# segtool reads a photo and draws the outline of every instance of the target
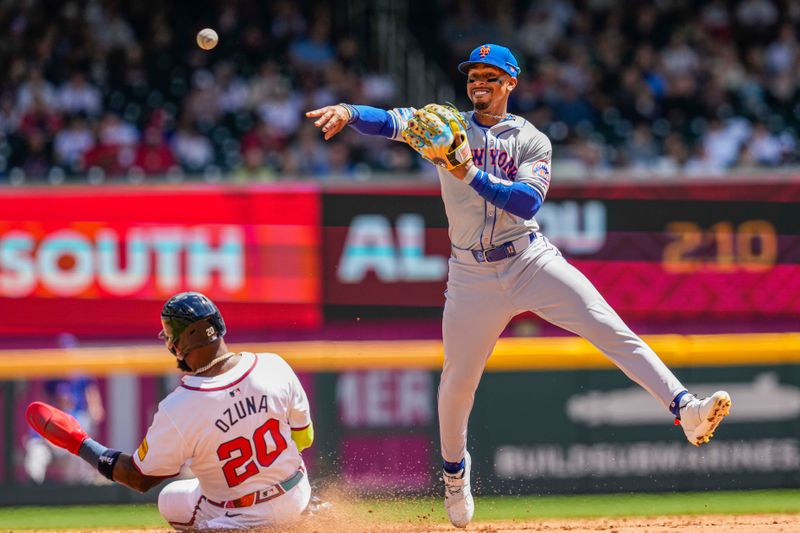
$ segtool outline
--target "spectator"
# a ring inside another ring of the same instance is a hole
[[[42,130],[34,129],[25,136],[19,155],[21,159],[20,164],[20,168],[23,172],[25,176],[35,178],[44,178],[53,166],[53,162],[51,154],[50,143]]]
[[[254,127],[243,136],[241,144],[242,155],[247,158],[246,153],[252,149],[257,149],[263,157],[265,163],[273,169],[277,169],[280,165],[281,154],[286,148],[288,144],[288,137],[283,134],[270,124],[260,120]]]
[[[698,155],[704,162],[703,167],[712,169],[716,174],[733,166],[737,161],[743,136],[734,123],[727,124],[718,119],[714,119],[710,122],[702,140],[703,151]]]
[[[752,137],[745,146],[743,157],[743,164],[750,166],[762,166],[773,167],[778,165],[782,162],[784,155],[784,146],[779,137],[769,132],[766,125],[759,123],[754,126]]]
[[[328,154],[329,164],[328,173],[332,176],[338,178],[344,178],[353,176],[355,168],[350,147],[345,143],[334,143],[329,147]]]
[[[127,49],[136,42],[134,32],[130,25],[120,13],[118,4],[114,1],[101,3],[97,0],[93,0],[88,3],[86,10],[86,19],[90,26],[95,40],[105,52],[117,49]]]
[[[305,68],[320,70],[330,65],[335,56],[334,50],[329,41],[330,29],[328,23],[325,19],[320,18],[314,24],[309,35],[296,38],[289,48],[289,54],[292,61],[297,68],[301,70]]]
[[[263,149],[259,146],[255,145],[251,145],[244,150],[243,154],[242,163],[233,174],[233,180],[243,182],[270,182],[276,180],[276,175],[266,164],[266,156]]]
[[[661,55],[664,68],[667,76],[680,76],[693,74],[699,65],[699,59],[695,50],[689,45],[685,36],[681,33],[675,32],[670,40],[669,44],[663,51]]]
[[[41,69],[34,67],[31,70],[25,83],[20,86],[17,92],[17,105],[18,111],[24,113],[32,106],[34,100],[38,100],[48,109],[58,109],[58,100],[57,93],[53,85],[44,78]]]
[[[214,158],[213,146],[208,138],[202,135],[185,119],[183,123],[175,133],[172,139],[173,152],[183,167],[188,172],[200,172],[207,166],[213,162]]]
[[[306,32],[307,23],[300,12],[297,4],[290,0],[281,0],[274,3],[271,27],[272,36],[279,42],[287,43],[289,40]]]
[[[725,167],[721,165],[720,161],[713,158],[704,144],[698,143],[693,148],[693,152],[684,165],[682,171],[687,177],[694,178],[704,178],[721,176],[725,172]]]
[[[0,140],[14,134],[19,129],[21,117],[19,107],[16,107],[14,99],[10,93],[0,93]]]
[[[771,0],[744,0],[739,2],[736,11],[736,18],[739,25],[751,31],[762,32],[776,24],[778,16],[778,12]]]
[[[718,41],[728,41],[731,36],[731,16],[725,3],[725,0],[713,0],[701,9],[701,23],[705,30]]]
[[[154,126],[150,126],[144,131],[143,139],[138,146],[135,154],[133,166],[147,175],[155,175],[164,174],[176,166],[176,161],[170,148],[164,139],[162,131]]]
[[[631,165],[635,169],[646,169],[654,167],[658,159],[659,150],[650,128],[645,123],[641,123],[634,128],[633,134],[627,144],[627,157]]]
[[[91,171],[94,169],[101,170],[103,175],[112,177],[124,175],[132,167],[136,154],[135,147],[106,144],[101,142],[95,145],[84,153],[82,163],[81,170],[85,172]]]
[[[248,105],[251,108],[255,108],[263,102],[273,98],[277,95],[289,93],[292,89],[290,80],[280,72],[279,64],[271,60],[267,60],[261,64],[258,74],[254,75],[250,80],[249,84]]]
[[[60,130],[63,126],[63,122],[60,115],[49,108],[41,97],[37,95],[33,99],[30,106],[25,113],[21,116],[19,124],[19,130],[23,135],[30,134],[33,130],[37,130],[50,137]]]
[[[88,128],[86,121],[83,117],[75,115],[70,121],[67,128],[59,131],[55,136],[54,141],[54,151],[56,158],[56,163],[72,173],[77,172],[82,155],[95,145],[94,133]]]
[[[315,128],[311,125],[306,125],[300,130],[298,142],[291,147],[284,163],[283,171],[290,176],[305,175],[319,178],[326,177],[329,173],[330,167],[325,144],[323,145]]]
[[[689,149],[678,133],[671,133],[665,139],[663,145],[663,152],[658,158],[653,168],[653,172],[660,175],[671,176],[680,174],[683,170],[690,156]]]
[[[555,115],[563,122],[570,127],[574,127],[583,122],[590,123],[594,118],[595,111],[589,101],[581,94],[576,86],[569,84],[564,84],[562,88],[560,101],[553,105]]]
[[[82,113],[92,116],[96,116],[100,114],[101,108],[101,98],[99,90],[91,84],[87,82],[85,75],[81,72],[75,71],[67,82],[61,86],[58,95],[59,106],[62,111],[68,113]]]
[[[191,91],[184,101],[184,112],[188,120],[195,123],[208,130],[221,118],[222,112],[220,105],[220,92],[217,86],[213,75],[207,70],[201,69],[194,72],[192,76],[192,83],[193,87]]]
[[[99,128],[99,143],[111,146],[131,146],[136,144],[138,140],[139,134],[135,126],[127,122],[121,120],[117,114],[112,112],[107,112],[100,123]]]
[[[236,75],[233,65],[228,62],[222,62],[216,67],[215,74],[215,79],[218,90],[218,107],[222,113],[235,113],[242,110],[246,107],[248,99],[248,87],[246,83]]]
[[[264,101],[257,107],[257,111],[262,121],[268,124],[282,135],[287,137],[293,135],[298,129],[301,123],[302,117],[301,100],[284,87],[275,87],[271,98]]]
[[[800,58],[800,54],[795,30],[791,24],[785,23],[781,26],[777,39],[771,42],[766,51],[766,66],[769,72],[775,74],[779,74],[791,71],[797,69]]]
[[[538,59],[550,56],[555,45],[562,37],[566,29],[564,24],[556,19],[555,14],[544,7],[533,7],[526,14],[524,22],[519,30],[520,47],[528,55]]]

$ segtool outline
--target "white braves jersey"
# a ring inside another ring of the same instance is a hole
[[[286,361],[272,353],[255,354],[243,352],[237,365],[223,374],[211,377],[184,376],[180,386],[161,401],[152,423],[140,447],[133,455],[134,464],[144,475],[172,477],[178,473],[182,465],[187,464],[198,479],[204,496],[215,501],[230,500],[283,481],[297,472],[303,462],[291,435],[291,429],[306,428],[311,422],[307,397],[296,375]]]
[[[536,188],[544,200],[549,187],[552,150],[550,139],[524,118],[510,114],[506,119],[491,127],[482,126],[474,118],[474,112],[461,113],[467,124],[467,134],[472,153],[474,165],[493,176],[495,180],[527,183]],[[437,167],[446,212],[449,224],[449,236],[454,247],[465,249],[486,249],[515,239],[538,229],[535,219],[525,220],[495,206],[481,197],[466,183],[456,178],[446,170]],[[401,132],[415,112],[416,108],[396,108],[389,111],[394,127],[392,139],[402,141]]]

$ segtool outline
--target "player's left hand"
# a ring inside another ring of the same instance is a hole
[[[26,419],[31,427],[51,443],[77,455],[81,445],[88,436],[74,417],[48,404],[41,402],[33,402],[26,408]]]
[[[460,113],[452,107],[438,104],[429,104],[415,112],[414,116],[408,121],[407,126],[401,133],[405,142],[427,160],[450,171],[471,161],[472,157],[466,133],[466,123]]]

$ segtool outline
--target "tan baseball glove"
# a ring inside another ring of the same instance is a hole
[[[438,166],[451,170],[464,164],[472,159],[471,152],[466,133],[466,124],[460,112],[450,105],[428,104],[415,112],[413,117],[408,121],[407,126],[401,133],[405,142],[427,160]]]

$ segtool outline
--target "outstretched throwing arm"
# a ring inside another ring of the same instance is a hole
[[[380,136],[401,141],[400,132],[404,129],[406,120],[412,116],[415,108],[397,108],[390,111],[369,106],[342,103],[313,110],[306,113],[306,117],[318,119],[313,124],[322,130],[325,140],[329,140],[348,125],[352,126],[355,130],[362,134]]]

